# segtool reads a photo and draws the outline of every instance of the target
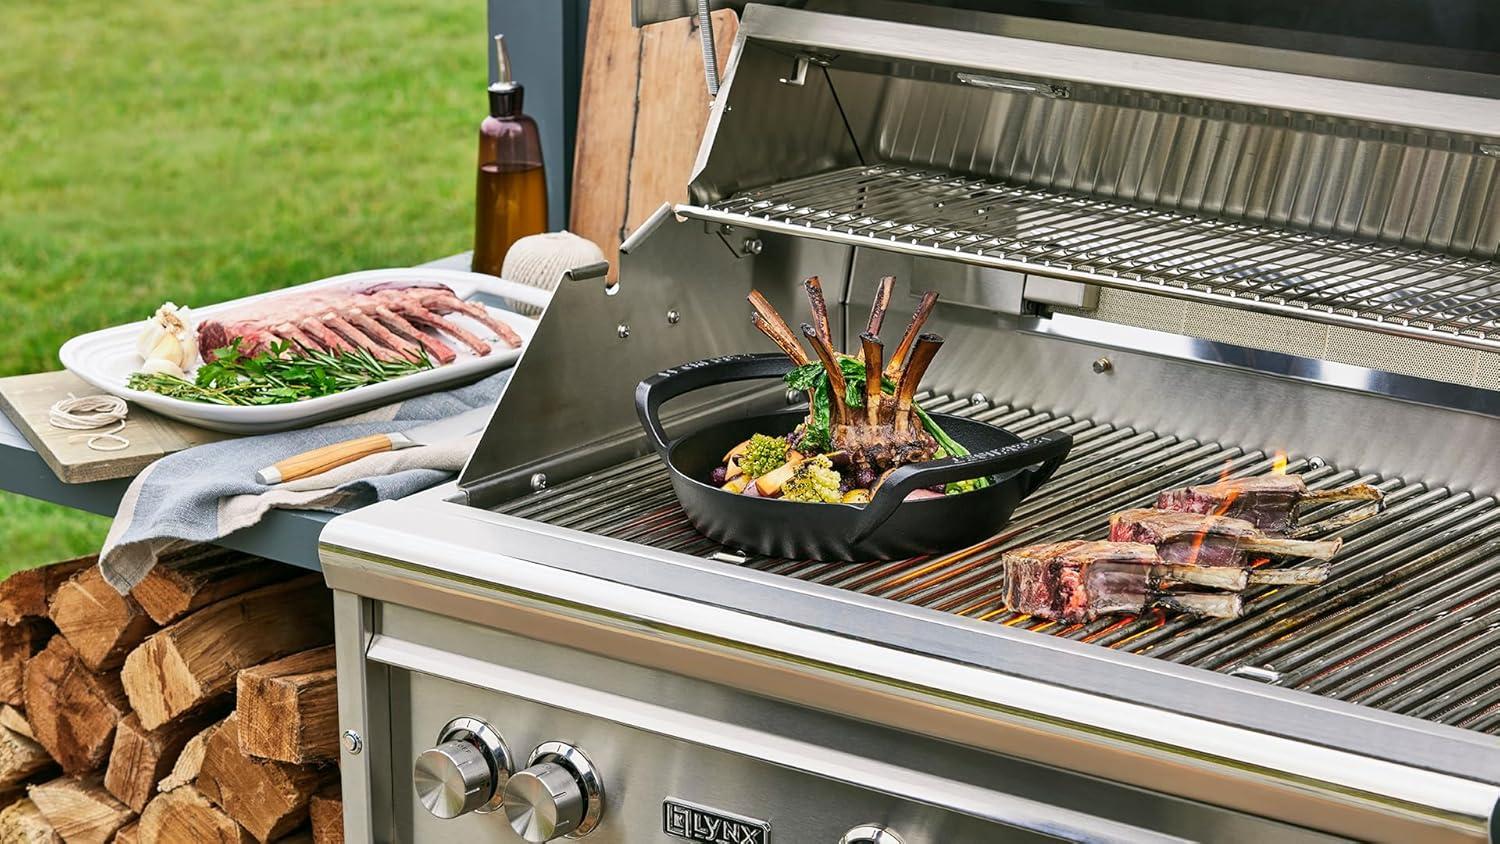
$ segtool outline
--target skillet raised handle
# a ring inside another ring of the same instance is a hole
[[[889,519],[911,491],[943,483],[948,483],[1028,468],[1019,480],[1023,485],[1023,497],[1032,493],[1053,475],[1068,455],[1073,441],[1070,434],[1054,431],[1015,444],[962,457],[908,464],[893,471],[878,488],[870,503],[864,507],[849,539],[852,544],[867,538]]]
[[[695,361],[665,370],[640,382],[635,393],[636,411],[653,447],[664,458],[671,444],[659,417],[660,407],[671,399],[705,387],[741,381],[784,377],[794,366],[784,354],[777,353],[731,355]]]

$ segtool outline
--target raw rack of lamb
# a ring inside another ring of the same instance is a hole
[[[381,361],[418,360],[424,354],[436,364],[452,363],[457,354],[449,342],[456,341],[481,357],[490,354],[491,344],[448,317],[458,315],[474,320],[511,348],[519,348],[522,340],[508,325],[492,316],[482,304],[461,299],[445,284],[422,282],[385,282],[358,289],[324,290],[270,297],[204,321],[198,326],[199,350],[203,360],[213,360],[213,352],[238,339],[240,352],[247,357],[266,351],[278,342],[288,344],[291,355],[299,350],[337,352],[362,349]]]

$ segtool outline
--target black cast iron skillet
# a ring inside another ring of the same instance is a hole
[[[998,534],[1020,502],[1052,476],[1070,451],[1072,436],[1055,431],[1026,440],[993,425],[946,414],[931,414],[953,439],[972,451],[970,456],[903,465],[889,476],[866,505],[803,503],[734,494],[706,482],[726,451],[755,433],[774,435],[790,433],[805,417],[805,412],[793,410],[709,425],[670,442],[658,416],[661,406],[670,399],[709,386],[746,380],[780,378],[791,369],[791,362],[781,354],[725,356],[690,363],[657,374],[639,383],[636,393],[637,412],[651,442],[667,465],[674,491],[692,523],[704,535],[727,546],[778,557],[835,560],[895,559],[954,550]],[[907,494],[921,488],[985,476],[992,477],[989,487],[959,495],[904,501]]]

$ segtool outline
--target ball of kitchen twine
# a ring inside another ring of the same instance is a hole
[[[550,291],[556,290],[566,271],[606,260],[602,250],[592,241],[565,230],[528,236],[518,240],[508,249],[500,275],[506,279]],[[507,301],[508,306],[520,313],[533,316],[541,311],[538,307]]]

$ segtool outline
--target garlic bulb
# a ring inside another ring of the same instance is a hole
[[[185,307],[180,308],[170,301],[160,307],[146,322],[137,340],[136,351],[148,364],[155,359],[170,363],[179,373],[184,372],[197,362],[197,340],[196,331],[191,321],[190,309]]]
[[[148,358],[142,366],[140,371],[147,374],[167,374],[186,379],[186,372],[175,363],[169,360],[161,358]]]

